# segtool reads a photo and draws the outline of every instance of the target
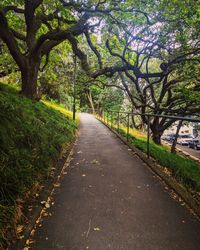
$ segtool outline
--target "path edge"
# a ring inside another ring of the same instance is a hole
[[[65,168],[66,163],[68,163],[73,152],[74,146],[79,136],[80,124],[78,124],[76,133],[69,147],[64,154],[54,165],[56,169],[55,176],[51,179],[49,178],[44,185],[43,189],[39,195],[38,199],[37,199],[39,203],[42,201],[47,201],[47,200],[51,193],[54,188],[54,184],[62,173],[64,168]],[[44,207],[42,205],[38,205],[40,206],[34,208],[34,210],[33,214],[29,217],[30,220],[28,224],[23,232],[23,239],[19,240],[18,240],[13,244],[12,244],[6,249],[11,250],[15,250],[24,249],[27,240],[30,236],[31,232],[34,228],[38,219],[39,218]]]
[[[178,183],[176,179],[171,176],[167,175],[163,170],[163,167],[156,163],[156,160],[152,158],[148,159],[146,154],[127,141],[125,137],[122,136],[105,123],[105,122],[97,117],[94,117],[97,119],[103,124],[111,131],[126,145],[134,152],[138,155],[141,160],[159,177],[174,191],[179,195],[194,213],[199,221],[200,221],[200,202],[198,202],[186,188],[179,183]]]

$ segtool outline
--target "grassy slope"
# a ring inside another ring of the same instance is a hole
[[[175,176],[178,181],[182,182],[182,183],[195,191],[200,192],[200,165],[194,161],[185,157],[179,155],[171,154],[169,150],[169,147],[155,144],[151,139],[150,144],[150,154],[161,166],[166,167],[172,172],[173,176]],[[143,133],[135,129],[130,129],[129,142],[130,142],[135,146],[144,152],[147,153],[147,142],[146,135]],[[120,132],[125,138],[126,136],[126,128],[121,126],[120,128]],[[114,128],[117,130],[117,127]]]
[[[0,171],[0,248],[2,242],[6,240],[6,230],[2,230],[6,225],[8,230],[13,230],[16,219],[16,200],[23,197],[36,183],[42,183],[47,178],[53,163],[59,158],[61,151],[69,146],[75,135],[76,126],[71,117],[71,113],[54,103],[46,101],[38,102],[34,102],[26,98],[19,95],[16,89],[0,84]]]

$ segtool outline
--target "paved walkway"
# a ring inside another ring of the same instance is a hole
[[[82,114],[80,134],[69,169],[68,173],[63,179],[61,185],[54,196],[55,202],[54,206],[50,210],[52,216],[45,219],[42,224],[42,227],[37,229],[34,239],[36,242],[32,245],[31,249],[43,250],[59,249],[72,250],[148,250],[200,250],[200,223],[188,210],[184,205],[172,198],[170,192],[161,180],[150,171],[148,167],[113,134],[100,122],[90,115]]]

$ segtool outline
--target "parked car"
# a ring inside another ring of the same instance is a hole
[[[188,145],[190,148],[193,148],[197,150],[200,150],[200,138],[195,138],[189,142]]]
[[[181,145],[188,145],[190,141],[192,141],[194,139],[192,135],[188,134],[183,134],[185,135],[179,135],[177,139],[177,143]]]
[[[162,140],[170,142],[173,142],[174,138],[175,140],[175,135],[173,134],[166,134],[168,135],[163,135],[161,138]]]

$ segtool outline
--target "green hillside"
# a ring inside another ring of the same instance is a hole
[[[34,185],[39,185],[45,181],[49,175],[51,167],[61,155],[61,152],[68,148],[75,135],[76,125],[72,120],[72,114],[53,102],[44,101],[38,102],[34,102],[20,95],[15,88],[0,84],[0,250],[1,248],[1,243],[7,241],[8,236],[7,232],[10,232],[14,230],[17,218],[19,214],[16,201],[23,198],[28,191],[32,189]]]

